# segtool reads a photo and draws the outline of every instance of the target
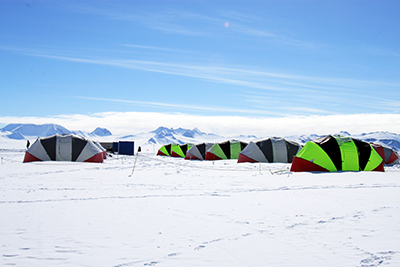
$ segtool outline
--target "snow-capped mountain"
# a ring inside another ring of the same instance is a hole
[[[53,135],[57,133],[62,134],[69,134],[72,132],[62,126],[55,124],[44,124],[40,125],[32,124],[9,124],[0,130],[3,132],[11,132],[7,136],[11,139],[24,139],[24,136],[40,136],[40,137]]]
[[[351,136],[353,137],[364,141],[369,142],[380,144],[385,146],[390,147],[397,151],[400,151],[400,135],[398,134],[386,132],[373,132],[369,133],[365,133],[358,135]]]
[[[89,134],[92,136],[111,136],[112,134],[108,129],[104,128],[97,127],[94,131]]]
[[[0,129],[2,135],[11,139],[19,140],[39,137],[43,137],[50,136],[56,134],[74,134],[86,137],[86,136],[95,137],[99,136],[101,137],[106,136],[110,136],[111,132],[104,128],[96,128],[92,133],[88,133],[81,131],[72,131],[60,125],[56,124],[43,124],[39,125],[35,124],[9,124],[4,127]]]
[[[153,135],[147,140],[147,144],[157,144],[164,145],[170,143],[176,143],[180,144],[189,143],[212,142],[223,139],[224,137],[213,134],[202,132],[199,129],[195,128],[191,130],[189,129],[180,128],[176,129],[163,127],[162,126],[154,130],[149,133]]]

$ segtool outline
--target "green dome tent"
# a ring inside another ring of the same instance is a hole
[[[186,156],[186,152],[194,145],[189,143],[188,143],[181,145],[173,146],[171,150],[171,156],[174,157],[180,157],[184,158]]]
[[[158,150],[157,155],[162,156],[171,156],[172,152],[172,149],[176,148],[174,147],[179,147],[179,145],[174,143],[172,143],[170,144],[164,145]]]
[[[329,172],[338,171],[384,171],[383,160],[376,151],[369,143],[348,137],[336,136],[330,135],[308,142],[305,145],[294,158],[291,167],[291,171],[296,172],[306,171],[304,172],[313,171]]]
[[[231,159],[238,159],[239,155],[240,152],[248,145],[247,143],[235,140],[230,140],[220,143],[215,143],[208,151],[207,149],[205,160],[212,160]]]

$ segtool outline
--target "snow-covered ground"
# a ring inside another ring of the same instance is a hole
[[[186,161],[182,159],[158,157],[149,149],[145,149],[138,157],[133,175],[131,175],[136,156],[115,155],[101,164],[93,163],[51,162],[22,163],[25,141],[11,141],[0,145],[0,266],[286,266],[400,266],[400,166],[387,167],[385,172],[294,173],[288,172],[289,164],[237,164],[234,160],[211,162]]]

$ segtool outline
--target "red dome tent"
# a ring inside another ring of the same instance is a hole
[[[384,162],[385,165],[387,165],[399,163],[399,155],[392,149],[388,147],[373,143],[372,142],[372,146],[378,153],[382,158]]]
[[[38,138],[30,148],[26,152],[25,157],[23,162],[42,161],[62,161],[85,162],[95,162],[99,163],[103,162],[104,151],[92,141],[82,137],[70,134],[68,135],[61,135],[57,134],[52,136],[43,138]]]

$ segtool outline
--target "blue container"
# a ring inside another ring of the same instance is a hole
[[[118,154],[123,155],[134,155],[134,142],[132,141],[119,141],[118,144]]]
[[[112,147],[114,152],[118,152],[119,142],[113,142]]]

